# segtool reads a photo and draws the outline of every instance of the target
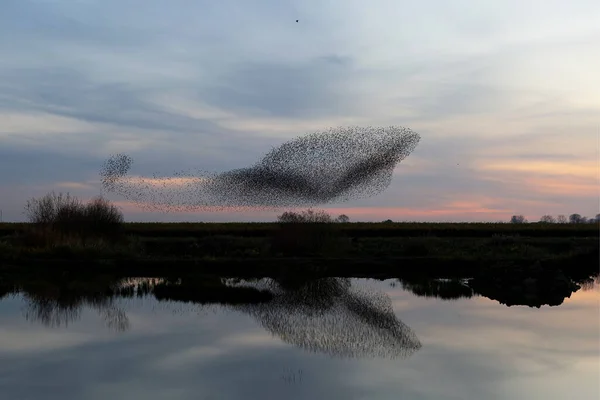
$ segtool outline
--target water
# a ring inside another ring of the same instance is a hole
[[[597,285],[576,291],[558,307],[506,306],[482,296],[460,297],[454,300],[416,296],[397,281],[329,279],[302,291],[275,290],[275,298],[267,303],[222,305],[158,300],[153,296],[107,299],[91,296],[87,300],[63,299],[61,309],[48,299],[54,295],[8,295],[0,300],[0,399],[15,400],[46,399],[364,399],[599,399],[600,293]],[[265,282],[252,283],[253,287],[269,287]]]

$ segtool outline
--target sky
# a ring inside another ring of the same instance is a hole
[[[149,212],[117,195],[103,192],[98,171],[110,155],[123,152],[133,157],[132,175],[172,174],[185,168],[219,172],[249,166],[274,147],[301,135],[338,126],[404,126],[420,134],[421,140],[415,151],[397,166],[389,189],[374,197],[320,207],[335,215],[347,214],[352,221],[507,221],[516,213],[536,222],[543,214],[593,216],[599,212],[600,155],[600,2],[593,0],[466,1],[425,0],[418,2],[399,0],[264,0],[256,3],[240,0],[2,0],[0,7],[0,207],[3,221],[24,221],[24,202],[52,191],[67,193],[86,200],[102,193],[122,209],[127,221],[271,221],[283,211]]]

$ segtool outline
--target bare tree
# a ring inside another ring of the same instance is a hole
[[[279,222],[284,223],[328,223],[332,222],[332,218],[326,211],[322,210],[317,210],[309,209],[298,213],[290,211],[285,212],[277,217]]]
[[[561,214],[562,215],[558,215],[557,220],[557,222],[563,224],[568,222],[567,218],[566,216]]]
[[[282,214],[278,216],[277,217],[278,221],[282,223],[296,223],[301,222],[301,215],[297,213],[289,211],[287,211]]]
[[[583,217],[579,214],[575,213],[576,214],[571,214],[569,217],[569,222],[572,223],[583,223],[584,221]]]
[[[25,210],[25,214],[29,222],[37,224],[50,224],[56,222],[59,217],[65,217],[67,213],[81,212],[83,208],[83,205],[80,200],[71,196],[68,192],[67,194],[51,192],[40,198],[32,198],[26,202]]]
[[[341,214],[336,218],[336,222],[343,223],[348,223],[350,219],[347,215],[343,214]]]
[[[540,222],[543,223],[556,223],[556,219],[553,216],[549,215],[544,215],[540,218]]]
[[[518,223],[527,223],[527,222],[526,218],[522,215],[513,215],[511,218],[510,222],[513,223],[517,224]]]

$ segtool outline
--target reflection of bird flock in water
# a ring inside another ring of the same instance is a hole
[[[182,172],[166,178],[153,177],[149,178],[127,176],[133,161],[129,156],[120,154],[107,159],[101,171],[102,184],[105,190],[120,195],[144,208],[164,210],[194,211],[253,207],[267,209],[290,207],[311,206],[373,196],[385,190],[390,183],[395,166],[413,151],[420,139],[418,134],[402,127],[341,127],[307,135],[287,142],[269,152],[253,166],[220,173],[198,173]]]
[[[353,287],[349,278],[325,278],[309,282],[293,290],[286,290],[273,280],[266,280],[255,285],[259,288],[267,288],[275,294],[274,298],[268,302],[234,307],[255,317],[265,329],[281,338],[285,342],[306,350],[341,357],[377,357],[400,358],[408,357],[420,348],[421,344],[414,332],[397,318],[393,310],[390,298],[384,293]]]
[[[421,343],[413,331],[396,317],[389,297],[384,293],[354,286],[349,278],[324,278],[292,284],[279,280],[267,279],[229,283],[230,286],[248,286],[272,292],[273,298],[265,302],[241,304],[223,304],[224,308],[242,312],[255,318],[265,329],[285,342],[305,350],[340,357],[372,357],[405,358],[421,348]],[[117,297],[100,295],[64,294],[56,298],[42,294],[31,293],[25,296],[27,303],[25,317],[53,327],[67,325],[80,318],[84,306],[97,310],[110,328],[123,332],[130,328],[129,320]],[[124,281],[118,286],[142,288],[147,279],[135,279],[130,282]],[[151,288],[162,280],[158,280],[147,287],[147,295],[152,292]],[[213,306],[202,304],[201,308]]]

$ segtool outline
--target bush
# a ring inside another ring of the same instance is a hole
[[[105,236],[111,236],[120,233],[124,219],[122,212],[114,205],[100,196],[95,198],[89,203],[86,206],[84,210],[84,220],[89,231],[93,233]]]
[[[27,201],[25,208],[25,213],[28,219],[33,225],[28,231],[24,238],[24,245],[46,247],[53,244],[76,244],[91,237],[98,238],[116,238],[121,231],[124,219],[120,210],[102,197],[98,197],[85,204],[75,197],[65,194],[52,192],[40,198],[34,198]]]
[[[329,214],[323,210],[316,210],[309,209],[300,213],[290,212],[285,212],[281,215],[277,217],[280,223],[331,223],[333,220]]]
[[[322,255],[335,253],[343,249],[345,241],[335,223],[333,218],[326,212],[322,210],[315,211],[311,209],[299,213],[291,212],[284,212],[282,215],[278,216],[279,226],[272,239],[272,244],[271,248],[273,252],[293,256]]]
[[[56,194],[52,192],[38,199],[34,198],[27,201],[25,208],[25,212],[26,216],[31,223],[48,226],[53,225],[58,219],[60,214],[65,215],[72,211],[76,210],[80,211],[82,206],[79,200],[73,197],[68,194],[64,195],[62,193]]]

